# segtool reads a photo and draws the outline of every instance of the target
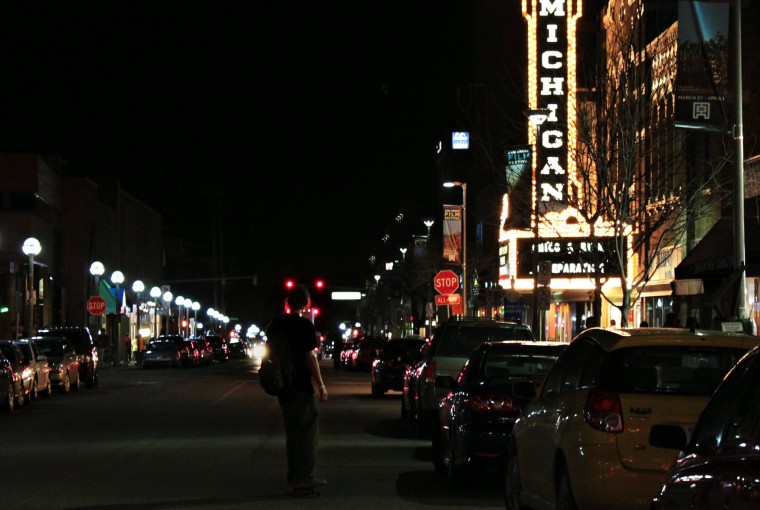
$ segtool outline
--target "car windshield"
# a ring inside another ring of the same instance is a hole
[[[381,348],[386,344],[386,340],[382,338],[366,337],[360,342],[359,347],[369,349],[376,349]]]
[[[31,359],[32,356],[31,351],[29,344],[24,343],[20,343],[18,344],[17,344],[22,351],[25,357]]]
[[[663,347],[646,346],[616,350],[610,353],[603,363],[595,384],[621,392],[640,393],[656,393],[660,392],[687,395],[709,396],[713,393],[727,372],[747,351],[743,349],[714,347],[669,346]]]
[[[16,357],[12,349],[9,345],[5,345],[4,344],[0,345],[0,353],[2,353],[4,357],[5,357],[10,360],[15,358]]]
[[[400,356],[415,356],[419,354],[422,346],[424,344],[424,340],[418,341],[407,341],[389,342],[385,347],[382,355],[391,357]]]
[[[160,351],[164,351],[176,349],[174,342],[168,341],[164,341],[160,342],[153,342],[148,345],[147,349],[152,350]]]
[[[436,343],[435,353],[439,356],[466,357],[482,343],[509,340],[533,340],[534,338],[530,330],[525,327],[507,326],[481,326],[463,325],[446,327],[441,332],[441,336]]]
[[[48,356],[55,356],[59,357],[63,355],[63,349],[61,343],[54,341],[47,341],[43,340],[38,342],[38,345],[42,353]]]

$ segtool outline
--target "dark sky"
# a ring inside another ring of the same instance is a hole
[[[418,234],[426,232],[420,217],[440,214],[440,184],[433,153],[435,139],[456,128],[457,88],[473,81],[473,1],[293,2],[58,2],[0,7],[0,150],[39,152],[64,156],[71,174],[119,175],[127,189],[162,213],[168,230],[188,231],[187,224],[209,229],[215,206],[221,205],[226,251],[238,250],[238,270],[247,273],[318,273],[348,286],[362,283],[368,259],[387,226],[400,211],[419,224]]]

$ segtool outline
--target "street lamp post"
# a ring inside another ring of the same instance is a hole
[[[193,302],[191,298],[186,298],[183,304],[184,308],[185,306],[186,320],[187,321],[186,332],[187,338],[190,338],[190,331],[189,314],[192,307]]]
[[[132,285],[132,289],[135,293],[137,297],[136,318],[136,332],[135,337],[141,336],[141,331],[140,333],[141,325],[141,308],[142,294],[145,289],[144,283],[140,280],[135,280]],[[137,344],[138,348],[138,354],[139,352],[139,340]],[[136,362],[139,360],[135,360]]]
[[[429,240],[431,228],[433,226],[434,222],[434,220],[430,219],[426,219],[422,221],[427,228],[427,237]]]
[[[165,334],[170,334],[169,330],[171,317],[171,306],[173,295],[170,291],[166,291],[162,297],[163,301],[167,304],[167,320],[166,325]]]
[[[179,335],[182,335],[182,329],[181,325],[182,315],[182,307],[184,303],[185,299],[183,296],[177,296],[174,301],[175,305],[177,305],[178,314],[177,323],[177,331]]]
[[[126,361],[126,352],[124,352],[124,344],[121,340],[121,311],[120,288],[121,284],[126,280],[122,272],[117,270],[112,273],[111,278],[112,283],[114,283],[116,287],[116,311],[117,309],[116,318],[117,323],[116,326],[116,346],[117,360]],[[114,360],[114,365],[118,364]]]
[[[100,285],[100,277],[105,273],[105,268],[103,264],[98,261],[94,261],[91,265],[89,270],[91,275],[95,277],[95,291],[94,295],[99,297],[100,293],[99,289]],[[98,326],[98,331],[100,331],[100,316],[96,316],[99,323]]]
[[[155,304],[154,309],[153,328],[154,334],[154,338],[158,336],[158,318],[156,313],[158,309],[158,305],[161,294],[161,290],[158,286],[151,287],[150,294],[151,298],[153,298]]]
[[[200,303],[196,301],[195,300],[192,304],[192,309],[194,314],[193,329],[193,336],[197,336],[197,313],[200,308]]]
[[[32,337],[34,305],[36,300],[34,290],[34,257],[41,252],[41,244],[36,238],[30,237],[24,241],[22,248],[22,252],[28,256],[29,261],[27,298],[28,308],[28,314],[26,322],[26,337]],[[18,338],[18,323],[16,329],[16,338]]]
[[[443,183],[444,187],[461,187],[462,191],[462,274],[463,298],[464,314],[466,317],[469,311],[468,292],[467,265],[467,205],[467,183],[456,181]]]

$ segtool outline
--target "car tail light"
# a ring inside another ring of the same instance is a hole
[[[434,384],[436,376],[436,364],[432,362],[428,362],[424,367],[421,374],[424,383],[429,384]]]
[[[587,423],[593,428],[602,432],[619,433],[623,431],[623,420],[621,403],[617,392],[609,390],[595,388],[590,390],[586,400],[584,411],[584,417]]]
[[[509,396],[489,396],[477,395],[472,397],[468,400],[466,405],[468,409],[480,412],[505,412],[510,413],[515,412],[519,412],[520,409],[517,403]]]

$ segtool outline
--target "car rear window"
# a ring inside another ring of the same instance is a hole
[[[404,355],[413,356],[419,354],[421,349],[425,342],[422,340],[420,341],[409,341],[391,342],[387,343],[383,351],[383,354],[389,356],[406,356]]]
[[[486,356],[484,367],[484,373],[487,380],[491,380],[503,378],[523,378],[538,382],[542,381],[550,369],[555,363],[558,357],[558,352],[556,355],[524,353],[516,354],[507,354],[491,353]]]
[[[621,392],[638,393],[669,393],[674,394],[708,396],[712,394],[727,373],[747,351],[743,349],[731,348],[714,348],[679,346],[657,347],[648,346],[615,350],[609,353],[602,364],[596,384]]]
[[[434,351],[437,356],[466,357],[482,343],[509,340],[533,340],[534,338],[530,330],[526,327],[510,326],[481,326],[464,325],[460,326],[445,326],[435,344]]]

